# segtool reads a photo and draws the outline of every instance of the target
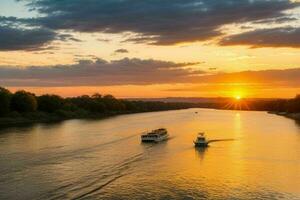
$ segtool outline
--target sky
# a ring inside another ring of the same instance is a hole
[[[53,93],[65,96],[75,96],[94,93],[111,94],[117,97],[231,97],[239,96],[253,98],[291,98],[300,93],[300,1],[292,0],[144,0],[0,0],[0,85],[13,91],[24,89],[40,94]]]

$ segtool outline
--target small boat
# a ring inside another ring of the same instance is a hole
[[[204,134],[206,134],[202,132],[200,133],[199,133],[196,139],[196,141],[194,141],[195,147],[208,147],[208,142],[205,137]]]
[[[168,139],[169,136],[167,130],[164,128],[159,128],[161,129],[157,129],[153,130],[150,132],[143,133],[141,136],[141,141],[144,142],[160,142]]]

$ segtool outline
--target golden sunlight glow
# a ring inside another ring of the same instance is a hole
[[[224,107],[222,108],[225,109],[243,110],[250,110],[250,106],[251,106],[247,100],[242,100],[247,96],[245,95],[250,93],[246,93],[246,89],[244,88],[239,88],[233,91],[232,90],[231,96],[232,94],[232,99],[228,100],[228,101]]]
[[[233,98],[238,101],[245,97],[246,89],[242,88],[238,87],[240,88],[236,88],[232,93]]]
[[[242,96],[239,95],[235,96],[236,101],[237,100],[240,100],[242,98],[240,97]]]

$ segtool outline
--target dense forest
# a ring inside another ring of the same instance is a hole
[[[204,108],[227,109],[251,110],[270,111],[278,113],[300,113],[300,95],[298,95],[293,99],[281,99],[259,100],[248,100],[236,101],[232,99],[223,99],[218,102],[210,103],[167,102],[151,101],[133,101],[121,99],[117,99],[111,95],[107,95],[95,94],[91,96],[85,95],[77,97],[68,98],[64,98],[57,95],[51,95],[49,94],[38,96],[34,94],[23,90],[13,93],[6,89],[0,87],[0,125],[3,125],[11,123],[25,122],[46,121],[79,118],[96,118],[110,116],[118,114],[122,114],[157,111],[172,110],[192,108]]]
[[[195,105],[191,103],[177,103],[155,102],[132,101],[117,99],[111,95],[105,95],[95,94],[91,96],[85,95],[77,97],[68,98],[64,98],[57,95],[51,95],[49,94],[38,96],[34,94],[23,90],[12,93],[8,90],[0,87],[0,117],[2,120],[2,124],[9,123],[13,123],[18,120],[24,121],[24,119],[31,121],[45,121],[78,118],[96,118],[110,116],[118,114],[122,114],[157,111],[184,109],[194,107]]]

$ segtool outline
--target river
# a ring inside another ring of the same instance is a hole
[[[100,120],[70,120],[59,123],[47,124],[38,124],[26,127],[7,128],[0,131],[0,199],[177,199],[300,199],[300,125],[293,120],[263,112],[243,111],[230,111],[206,109],[188,109],[184,110],[124,115]],[[158,144],[141,144],[139,136],[141,132],[161,127],[167,128],[171,137],[168,141]],[[208,139],[233,139],[229,141],[223,141],[211,143],[208,149],[194,149],[193,141],[199,131],[205,131]]]

